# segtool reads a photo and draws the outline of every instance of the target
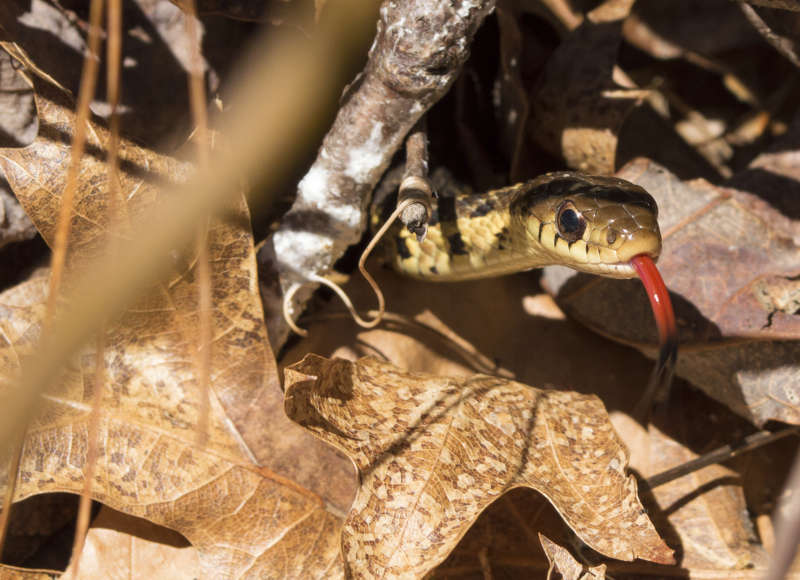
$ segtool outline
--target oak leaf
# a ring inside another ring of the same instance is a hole
[[[367,358],[355,363],[310,355],[285,370],[287,414],[314,434],[347,453],[361,473],[361,486],[342,529],[343,556],[350,573],[357,577],[406,577],[423,575],[443,560],[479,515],[494,500],[513,487],[532,487],[547,497],[582,541],[609,557],[627,560],[638,558],[665,563],[672,562],[672,552],[660,538],[637,498],[635,479],[624,474],[628,454],[614,432],[601,402],[595,397],[566,392],[538,390],[513,381],[482,375],[461,379],[403,372],[390,364]]]
[[[251,453],[214,396],[206,444],[198,448],[196,427],[200,393],[189,362],[172,357],[168,348],[175,332],[163,330],[149,338],[142,336],[140,348],[116,350],[112,346],[106,352],[106,373],[114,377],[107,384],[97,436],[100,443],[91,497],[122,512],[141,517],[182,533],[197,550],[206,577],[229,577],[246,572],[265,575],[281,570],[292,576],[331,577],[340,566],[338,538],[339,518],[326,511],[320,497],[254,463]],[[93,395],[94,353],[87,347],[59,383],[44,395],[38,414],[27,431],[15,496],[16,502],[35,494],[61,491],[82,492],[88,445],[88,422]],[[48,283],[43,275],[0,294],[0,358],[4,379],[14,375],[18,362],[35,348]],[[118,328],[109,332],[113,338],[126,335]],[[129,316],[143,320],[142,311]]]
[[[281,389],[275,361],[268,344],[259,292],[248,209],[242,197],[232,200],[227,215],[209,224],[206,236],[210,256],[213,307],[212,322],[211,374],[214,390],[227,417],[232,422],[257,463],[294,480],[345,510],[352,496],[352,472],[346,461],[293,425],[283,414]],[[171,280],[155,289],[124,316],[108,346],[118,364],[110,366],[109,380],[125,384],[138,381],[136,375],[153,355],[174,360],[167,378],[178,383],[194,380],[198,297],[194,247],[173,249],[174,270]],[[23,207],[47,242],[52,243],[62,193],[65,187],[75,118],[68,95],[33,74],[40,129],[35,141],[26,148],[0,148],[0,167]],[[68,264],[79,275],[79,264],[108,251],[110,238],[129,235],[124,219],[112,224],[108,213],[113,204],[105,157],[111,135],[100,125],[91,121],[87,128],[87,151],[82,160],[72,219]],[[192,169],[191,165],[122,140],[119,147],[120,165],[119,188],[124,199],[121,214],[132,218],[159,200],[160,184],[183,179]],[[299,464],[293,459],[301,452],[314,458],[307,464]],[[331,481],[316,470],[323,464],[334,474]]]
[[[254,251],[247,207],[241,198],[232,200],[225,215],[209,221],[205,236],[209,249],[213,303],[212,320],[210,411],[203,444],[197,432],[204,396],[197,372],[198,283],[192,249],[177,248],[173,279],[154,288],[106,329],[104,364],[105,383],[97,436],[99,448],[91,490],[92,498],[125,513],[135,515],[182,533],[198,551],[204,576],[224,578],[242,575],[332,577],[342,574],[338,540],[339,518],[325,509],[325,500],[305,487],[323,484],[315,469],[325,465],[326,496],[333,504],[347,502],[350,465],[284,417],[278,377],[268,342],[258,292]],[[14,501],[54,491],[80,493],[83,488],[96,372],[94,347],[85,347],[64,371],[60,381],[46,391],[26,434]],[[0,149],[0,167],[44,238],[51,243],[70,154],[69,145],[75,120],[67,98],[48,84],[36,83],[41,132],[26,149]],[[109,220],[110,189],[104,160],[109,134],[93,122],[87,129],[87,153],[81,161],[78,192],[72,214],[69,267],[71,276],[80,276],[80,265],[95,254],[108,251],[109,237],[128,234],[123,219],[118,225]],[[12,396],[20,363],[35,347],[41,333],[47,278],[37,277],[0,295],[0,381],[4,396]],[[123,210],[129,217],[158,200],[160,182],[182,178],[190,169],[188,165],[125,142],[120,145]],[[294,461],[300,452],[311,458],[311,465]]]

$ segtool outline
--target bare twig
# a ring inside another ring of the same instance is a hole
[[[427,227],[432,211],[433,190],[427,178],[428,172],[428,162],[427,139],[424,117],[418,123],[406,140],[406,163],[405,172],[398,191],[397,207],[407,201],[411,201],[400,215],[400,219],[410,232],[415,233],[420,241],[424,238],[427,231]]]
[[[198,323],[198,335],[196,360],[198,380],[200,386],[201,400],[198,424],[196,428],[198,447],[202,447],[207,439],[210,410],[210,392],[212,329],[212,289],[210,260],[207,235],[208,229],[208,218],[199,223],[196,244],[197,257]],[[186,32],[191,49],[191,65],[188,72],[189,97],[192,115],[196,130],[198,160],[201,168],[207,168],[210,156],[210,145],[203,61],[201,53],[201,38],[195,0],[185,0],[186,16]]]
[[[471,40],[486,16],[494,7],[494,0],[459,0],[448,2],[433,0],[395,0],[382,3],[377,32],[366,67],[347,95],[313,165],[298,185],[297,198],[276,232],[258,255],[263,264],[274,260],[283,290],[318,276],[324,277],[347,248],[361,237],[365,227],[368,196],[408,133],[426,111],[447,92],[467,58]],[[281,345],[289,333],[280,310],[281,297],[266,296],[269,290],[262,287],[272,342]],[[287,308],[293,316],[309,298],[313,285],[306,285]]]
[[[780,35],[775,32],[749,3],[740,0],[739,4],[743,13],[748,20],[763,38],[777,51],[786,58],[796,67],[800,68],[800,58],[797,45],[794,40]]]
[[[752,434],[737,442],[723,446],[692,460],[647,478],[646,483],[651,489],[670,482],[709,465],[725,461],[790,435],[796,435],[800,432],[800,428],[792,427],[773,432],[763,431]]]
[[[84,61],[77,107],[73,144],[65,188],[61,198],[61,203],[53,247],[52,267],[43,330],[44,336],[51,331],[56,312],[66,261],[74,199],[77,188],[81,157],[84,151],[90,102],[94,95],[97,77],[103,8],[103,0],[92,0],[90,7],[90,22],[88,48]],[[23,422],[17,426],[23,433],[8,440],[15,442],[18,447],[11,450],[11,462],[3,505],[9,507],[0,514],[0,550],[10,516],[10,508],[16,488],[17,471],[24,443],[24,434],[27,425]]]
[[[78,578],[82,554],[90,522],[92,497],[91,495],[99,453],[98,435],[102,410],[102,402],[106,379],[105,364],[105,331],[101,330],[97,335],[95,343],[95,373],[93,383],[93,396],[87,431],[87,452],[83,476],[84,480],[77,516],[76,529],[72,551],[72,578]]]
[[[111,109],[110,128],[110,138],[107,161],[110,193],[109,215],[112,226],[109,230],[109,237],[114,236],[114,225],[120,224],[120,210],[122,206],[118,171],[119,164],[120,123],[118,107],[120,99],[122,40],[122,13],[121,0],[108,0],[107,20],[108,40],[106,48],[107,62],[107,97]],[[80,564],[90,521],[92,500],[91,494],[98,456],[98,437],[106,377],[105,368],[105,342],[106,327],[99,330],[95,339],[95,365],[94,390],[87,430],[87,453],[84,471],[84,484],[79,503],[74,541],[72,551],[72,577],[79,577]],[[113,249],[117,245],[109,238],[109,246]]]
[[[71,219],[81,164],[80,160],[84,152],[90,110],[89,105],[94,96],[97,78],[99,59],[99,48],[102,31],[101,26],[104,3],[100,0],[92,0],[90,11],[90,25],[88,37],[88,50],[84,62],[77,104],[70,163],[68,168],[66,184],[62,195],[59,215],[54,239],[50,281],[45,322],[45,333],[54,316],[65,266],[71,226]]]
[[[796,0],[747,0],[748,4],[770,8],[787,10],[792,11],[800,11],[800,1]]]

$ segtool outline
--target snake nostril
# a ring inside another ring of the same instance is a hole
[[[607,232],[606,239],[608,245],[613,245],[617,238],[617,232],[611,229],[610,228]]]

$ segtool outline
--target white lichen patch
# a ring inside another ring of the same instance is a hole
[[[305,203],[320,206],[324,206],[329,199],[329,190],[331,189],[330,176],[330,172],[319,165],[314,165],[302,179],[298,185],[298,198]]]
[[[275,253],[285,270],[299,272],[299,265],[303,264],[307,256],[324,255],[330,251],[334,243],[330,236],[323,232],[296,231],[290,230],[279,230],[273,237]]]
[[[365,183],[369,178],[370,174],[380,166],[385,156],[383,138],[383,123],[377,121],[373,126],[369,136],[361,145],[352,147],[349,151],[347,163],[344,170],[344,174],[358,183]]]

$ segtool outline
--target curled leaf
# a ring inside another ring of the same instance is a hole
[[[443,560],[479,515],[493,501],[514,487],[530,487],[545,495],[579,537],[591,547],[610,557],[626,560],[640,558],[663,563],[672,562],[672,551],[663,543],[638,500],[634,478],[625,474],[628,453],[618,439],[599,398],[570,392],[539,390],[511,380],[481,375],[460,379],[404,372],[391,365],[368,358],[355,363],[309,355],[286,370],[286,414],[320,438],[336,446],[352,459],[361,473],[361,486],[342,530],[342,547],[347,567],[354,576],[410,577],[422,575]]]

